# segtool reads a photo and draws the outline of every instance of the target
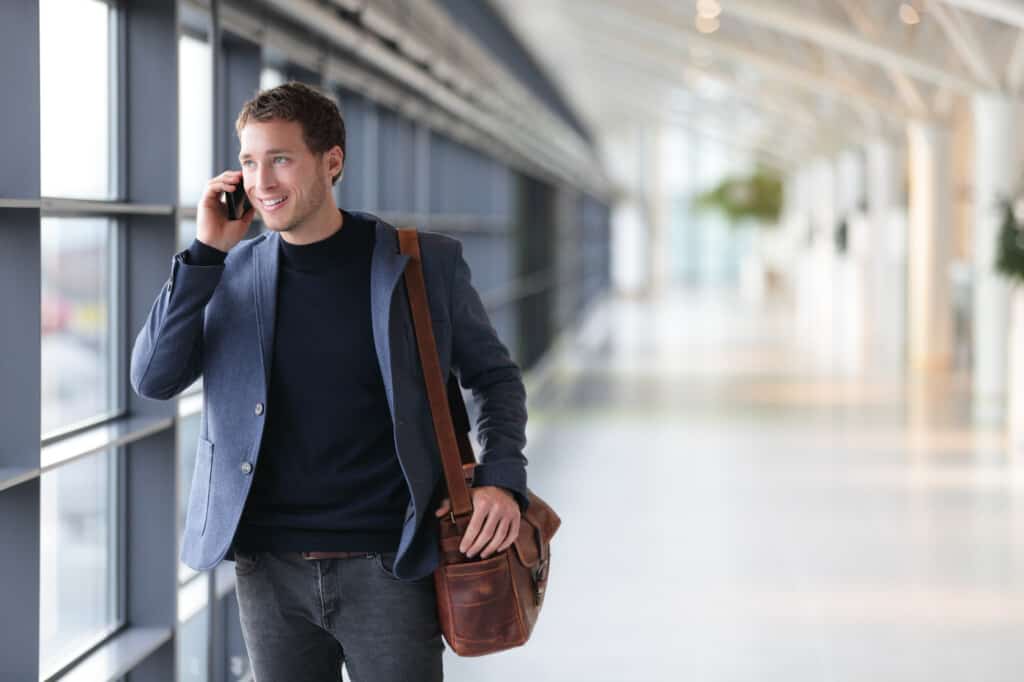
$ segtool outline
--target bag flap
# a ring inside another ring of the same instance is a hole
[[[521,521],[518,538],[513,544],[520,561],[524,566],[531,567],[536,566],[540,559],[541,549],[538,539],[545,544],[549,543],[561,524],[560,518],[548,504],[528,490],[529,506]]]

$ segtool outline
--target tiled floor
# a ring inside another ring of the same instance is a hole
[[[527,647],[489,657],[465,660],[446,652],[446,680],[474,682],[573,681],[987,681],[1024,679],[1024,467],[1007,455],[1001,433],[970,427],[962,379],[911,385],[898,376],[872,380],[839,378],[805,363],[807,341],[795,339],[793,317],[784,307],[752,306],[728,297],[679,294],[655,304],[617,302],[603,310],[580,345],[565,356],[549,386],[533,395],[528,454],[531,487],[559,510],[564,524],[554,543],[551,584],[540,623]]]

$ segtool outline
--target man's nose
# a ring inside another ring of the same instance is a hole
[[[276,183],[273,170],[263,164],[257,172],[257,187],[260,192],[265,192],[276,187]]]

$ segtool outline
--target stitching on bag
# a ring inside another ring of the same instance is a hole
[[[465,607],[472,607],[479,606],[496,602],[503,601],[503,597],[499,596],[491,599],[473,602],[459,602],[458,607],[462,608]]]
[[[450,578],[476,577],[500,571],[504,569],[504,566],[499,566],[481,571],[467,572],[449,573]]]
[[[522,604],[522,602],[520,593],[517,587],[517,582],[514,575],[510,575],[512,586],[512,590],[515,601],[516,607],[514,610],[517,622],[518,622],[520,635],[523,643],[528,639],[528,630],[522,618],[522,609],[518,606]]]

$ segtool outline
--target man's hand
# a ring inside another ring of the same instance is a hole
[[[471,558],[480,553],[480,558],[485,559],[510,547],[520,533],[521,511],[512,493],[497,486],[470,487],[473,513],[459,548],[462,553]],[[450,501],[447,497],[442,500],[441,505],[435,513],[439,519],[450,512]]]
[[[197,239],[208,246],[227,252],[244,237],[255,216],[256,201],[250,193],[250,207],[238,220],[228,220],[225,206],[220,200],[221,192],[232,192],[243,179],[241,170],[227,170],[208,181],[206,189],[199,203],[197,211]]]

